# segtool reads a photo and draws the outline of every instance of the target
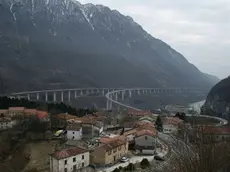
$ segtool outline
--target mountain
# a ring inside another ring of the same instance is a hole
[[[219,78],[216,76],[204,73],[204,76],[205,74],[207,78],[208,77],[210,81],[213,81],[211,82],[218,84],[216,83],[220,82],[220,78]]]
[[[124,16],[115,10],[111,10],[107,7],[100,5],[87,4],[83,5],[75,1],[67,0],[0,0],[0,80],[4,81],[0,83],[1,92],[14,91],[74,87],[182,87],[206,87],[210,88],[214,83],[212,79],[201,72],[193,65],[188,62],[182,55],[160,40],[153,37],[149,34],[129,16]]]
[[[230,77],[226,78],[227,79],[222,80],[212,88],[207,97],[205,104],[202,108],[203,114],[205,114],[217,116],[222,117],[228,119],[230,119],[230,81]]]

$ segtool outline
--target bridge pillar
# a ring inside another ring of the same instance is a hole
[[[140,90],[138,90],[138,95],[140,95]]]
[[[105,93],[105,90],[103,88],[102,90],[102,94],[104,97]]]
[[[53,95],[53,101],[56,102],[56,92],[54,92]]]
[[[80,90],[80,94],[82,97],[83,94],[83,90]]]
[[[87,96],[89,94],[89,90],[87,88],[86,92]]]
[[[48,93],[46,91],[45,96],[45,100],[47,103],[48,99]]]
[[[113,106],[112,108],[113,105],[111,100],[109,104],[109,109],[112,110]]]
[[[77,89],[76,91],[75,89],[74,94],[75,100],[77,97]]]
[[[125,91],[122,91],[122,101],[124,101]]]
[[[115,96],[115,101],[118,101],[118,93],[116,91]]]
[[[38,102],[38,99],[39,101],[40,95],[38,92],[36,96]]]
[[[30,94],[28,94],[27,97],[28,100],[30,100]]]
[[[112,101],[108,100],[106,102],[106,110],[111,110],[112,108]]]
[[[62,90],[61,93],[61,102],[64,102],[64,94]]]
[[[68,100],[70,103],[71,99],[71,93],[72,92],[68,91]]]
[[[132,91],[130,90],[129,90],[129,95],[130,99],[132,95]]]
[[[94,92],[93,88],[91,91],[91,94],[95,93]]]
[[[19,99],[20,101],[21,97],[20,94],[19,96],[18,94],[17,99]]]

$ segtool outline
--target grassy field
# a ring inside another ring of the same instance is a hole
[[[52,141],[48,142],[43,142],[31,143],[27,145],[27,148],[30,149],[31,155],[30,160],[26,167],[25,166],[24,172],[28,171],[32,169],[36,169],[40,172],[49,172],[49,154],[52,153],[53,150],[56,144],[58,144],[58,141]]]

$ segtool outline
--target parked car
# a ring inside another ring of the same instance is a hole
[[[120,162],[128,162],[129,160],[129,158],[127,157],[122,157],[120,160]]]
[[[153,157],[155,158],[153,159],[160,161],[164,161],[165,160],[164,157],[157,155]]]

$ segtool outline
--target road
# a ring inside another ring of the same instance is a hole
[[[119,163],[111,167],[100,169],[99,168],[98,172],[111,172],[115,169],[121,167],[125,167],[129,165],[129,163],[131,163],[135,164],[142,161],[142,160],[146,158],[147,160],[148,158],[149,162],[153,161],[154,157],[155,156],[133,156],[135,157],[131,157],[129,161],[124,163]]]

